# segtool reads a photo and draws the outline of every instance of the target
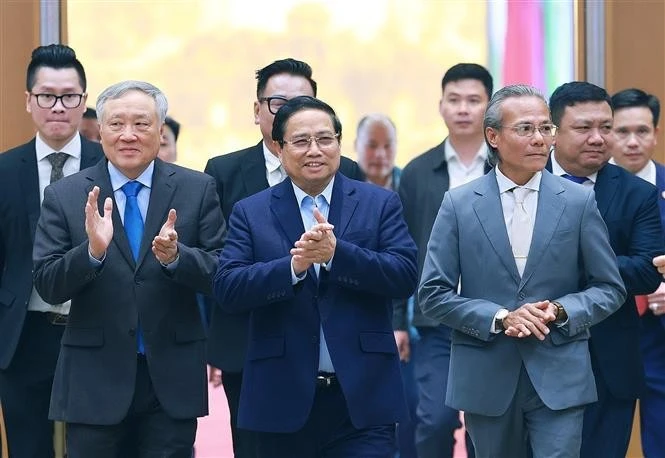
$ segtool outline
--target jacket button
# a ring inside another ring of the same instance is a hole
[[[130,328],[128,332],[129,335],[133,337],[136,335],[136,330],[134,328]]]

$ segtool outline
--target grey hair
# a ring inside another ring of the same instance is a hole
[[[100,121],[104,118],[104,106],[107,101],[117,99],[131,91],[140,91],[152,97],[155,101],[156,109],[160,123],[164,123],[168,109],[168,102],[164,93],[158,87],[146,82],[133,80],[130,80],[117,83],[105,89],[99,96],[96,105],[97,116]]]
[[[484,116],[483,125],[483,131],[488,148],[488,162],[493,166],[500,162],[500,158],[497,149],[491,146],[487,139],[486,130],[489,127],[498,130],[502,127],[502,106],[505,101],[510,98],[521,97],[536,97],[540,99],[547,105],[547,101],[541,92],[537,89],[531,86],[525,85],[510,85],[502,88],[493,95],[489,102]]]
[[[393,121],[387,115],[380,113],[371,113],[361,118],[359,122],[357,128],[357,132],[356,134],[359,138],[365,132],[367,128],[377,123],[381,123],[392,130],[394,138],[396,139],[396,127]]]

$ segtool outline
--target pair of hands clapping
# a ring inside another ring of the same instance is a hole
[[[113,202],[111,198],[106,198],[104,203],[103,214],[99,212],[97,203],[99,198],[100,188],[96,185],[89,193],[85,208],[85,227],[89,242],[89,252],[95,259],[102,260],[113,237],[113,227],[112,218]],[[175,260],[178,254],[178,249],[177,245],[178,235],[175,229],[175,224],[177,217],[175,209],[170,209],[167,219],[152,243],[152,250],[157,260],[163,264],[169,264]]]
[[[333,256],[336,246],[336,238],[333,232],[334,226],[328,223],[325,218],[316,207],[313,214],[317,223],[310,229],[304,232],[299,240],[295,242],[295,246],[290,251],[294,272],[298,275],[305,271],[314,264],[322,264],[331,260]]]

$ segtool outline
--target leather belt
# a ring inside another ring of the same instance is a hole
[[[338,380],[335,373],[330,373],[320,372],[316,378],[316,388],[328,388],[338,384]]]
[[[44,312],[49,322],[54,325],[59,325],[63,326],[67,324],[68,319],[68,315],[56,313],[57,312]]]

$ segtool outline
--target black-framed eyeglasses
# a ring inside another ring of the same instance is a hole
[[[47,109],[53,108],[59,99],[64,107],[70,109],[76,108],[80,106],[82,99],[85,94],[65,94],[59,95],[44,93],[37,94],[31,93],[36,99],[38,107]]]
[[[337,144],[337,140],[340,134],[339,133],[331,134],[325,134],[318,136],[303,137],[290,140],[283,140],[282,144],[290,145],[292,150],[296,153],[304,153],[310,150],[312,142],[313,141],[318,145],[319,150],[327,152],[332,150]]]
[[[267,102],[269,112],[275,115],[279,109],[287,103],[288,99],[284,97],[280,96],[272,96],[268,97],[261,97],[258,99],[260,103]]]
[[[556,130],[556,126],[553,124],[544,124],[537,126],[533,124],[526,123],[513,126],[504,126],[516,132],[518,136],[525,137],[531,137],[535,134],[536,130],[540,133],[542,137],[551,137],[555,135]]]

